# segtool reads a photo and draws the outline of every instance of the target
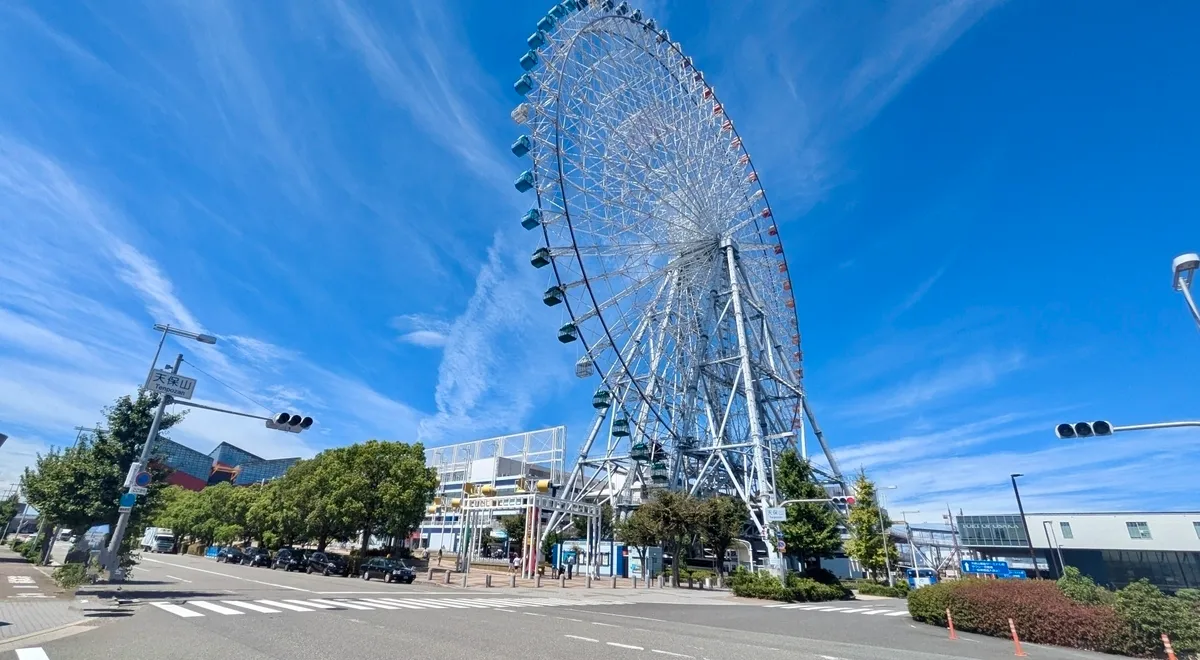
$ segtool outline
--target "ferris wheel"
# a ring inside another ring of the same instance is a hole
[[[804,442],[806,414],[825,454],[818,471],[837,483],[842,477],[806,402],[794,285],[767,196],[742,139],[710,83],[663,27],[627,3],[610,0],[563,0],[538,21],[519,64],[525,70],[513,87],[525,99],[511,114],[524,131],[511,148],[527,164],[514,186],[534,199],[521,224],[541,237],[529,261],[548,275],[543,303],[563,310],[557,339],[578,349],[576,376],[601,379],[592,399],[595,417],[565,491],[569,497],[607,500],[621,511],[637,506],[655,487],[738,496],[754,511],[775,504],[774,460],[782,448]],[[761,516],[751,517],[764,533]]]

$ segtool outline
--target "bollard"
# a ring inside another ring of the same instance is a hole
[[[451,573],[448,569],[445,572],[445,584],[451,584]]]
[[[611,588],[616,590],[617,586],[617,577],[614,575],[611,580]]]
[[[492,575],[490,574],[485,574],[485,587],[489,588],[492,587]]]
[[[1161,639],[1164,646],[1164,649],[1167,655],[1167,660],[1178,660],[1173,650],[1171,643],[1167,634],[1163,633],[1161,636]]]
[[[539,588],[543,585],[541,585],[542,579],[542,574],[539,572],[535,577],[535,588]]]
[[[661,589],[665,587],[666,583],[666,576],[664,575],[660,575],[658,579],[658,587]]]
[[[694,579],[693,577],[689,575],[688,578],[688,588],[690,589],[694,588]]]
[[[638,584],[638,578],[636,575],[632,577],[633,583],[633,588],[637,590]]]
[[[510,576],[510,587],[516,588],[516,580],[517,578],[515,574],[511,575]]]
[[[704,578],[701,588],[711,590],[712,588],[712,578]]]
[[[559,579],[560,584],[560,588],[566,588],[566,578],[565,574],[560,574]]]
[[[427,576],[428,581],[432,582],[433,580],[434,571],[431,567],[428,571],[428,578]]]
[[[946,610],[949,632],[949,639],[953,640],[958,639],[954,626],[952,617],[951,612],[948,607]]]
[[[467,587],[468,585],[468,573],[464,572],[463,574],[462,572],[461,586],[463,587]]]
[[[1015,656],[1026,656],[1027,654],[1022,650],[1016,628],[1012,618],[1008,618],[1010,629],[1015,648]]]
[[[589,573],[586,577],[586,588],[591,590],[592,586],[592,577]]]

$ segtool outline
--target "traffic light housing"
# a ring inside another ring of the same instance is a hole
[[[841,508],[847,508],[852,506],[855,504],[856,498],[852,496],[837,496],[830,499],[831,503],[835,506]]]
[[[1113,426],[1107,421],[1100,420],[1092,422],[1078,422],[1073,424],[1067,423],[1058,424],[1055,429],[1055,434],[1059,439],[1084,438],[1096,436],[1109,436],[1113,434]]]
[[[280,412],[271,419],[266,422],[266,427],[272,429],[295,433],[299,433],[311,427],[314,422],[313,418],[287,412]]]

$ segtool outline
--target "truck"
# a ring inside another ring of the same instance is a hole
[[[140,544],[142,551],[150,552],[167,553],[173,552],[175,545],[175,538],[171,529],[159,527],[148,527],[145,530]]]

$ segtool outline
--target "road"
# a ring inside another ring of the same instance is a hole
[[[120,658],[236,657],[240,660],[323,660],[350,655],[360,658],[477,658],[527,660],[531,657],[568,657],[579,660],[623,658],[762,659],[847,660],[996,660],[1014,657],[1011,642],[968,635],[951,642],[940,629],[913,623],[905,616],[888,616],[898,609],[891,601],[828,604],[819,609],[767,607],[758,602],[642,603],[629,600],[618,590],[511,590],[502,588],[466,590],[423,585],[401,585],[222,565],[203,558],[149,555],[124,594],[139,599],[116,609],[104,601],[87,603],[99,617],[77,630],[62,631],[59,638],[23,642],[22,651],[0,646],[0,660],[90,660],[97,657]],[[1059,649],[1026,646],[1028,657],[1054,659],[1110,657]]]

